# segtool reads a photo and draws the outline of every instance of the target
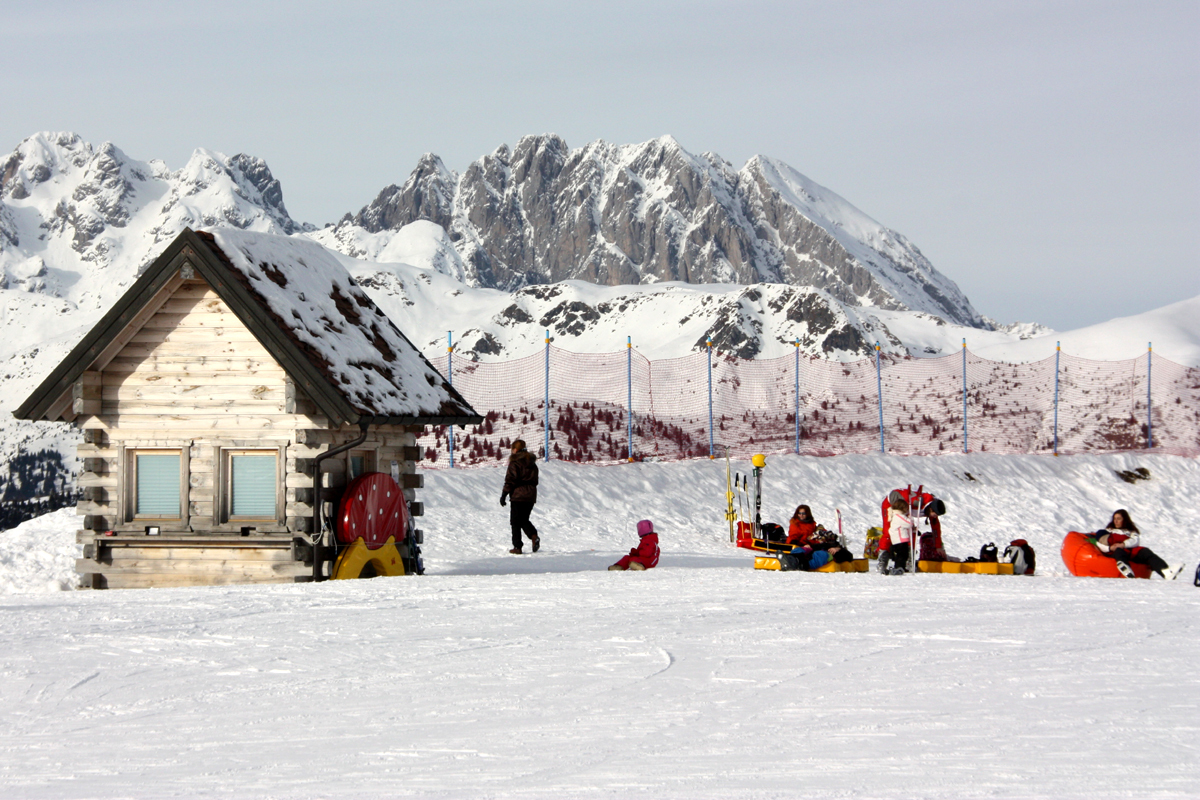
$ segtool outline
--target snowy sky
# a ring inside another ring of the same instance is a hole
[[[1200,2],[653,2],[368,2],[271,4],[247,2],[0,2],[0,64],[8,78],[0,124],[0,152],[39,130],[73,130],[92,142],[112,141],[136,159],[162,158],[175,170],[196,147],[264,157],[281,182],[292,217],[322,225],[365,205],[387,184],[403,182],[423,151],[437,152],[453,170],[525,134],[557,132],[573,147],[597,139],[629,144],[671,133],[691,152],[715,151],[739,167],[755,153],[778,157],[906,236],[962,288],[980,312],[1004,321],[1035,320],[1063,330],[1143,311],[1200,294],[1195,232],[1200,215]]]

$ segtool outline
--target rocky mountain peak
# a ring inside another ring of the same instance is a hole
[[[434,222],[447,230],[472,285],[508,290],[571,279],[611,285],[680,281],[692,283],[780,283],[821,288],[845,305],[926,312],[962,324],[987,327],[962,293],[902,236],[874,221],[843,199],[777,160],[755,156],[739,171],[715,153],[691,154],[669,135],[635,145],[612,145],[600,140],[572,150],[557,134],[523,136],[514,148],[503,145],[469,165],[458,177],[426,155],[402,188],[388,187],[372,204],[318,238],[354,256],[387,249],[387,238],[418,219]]]

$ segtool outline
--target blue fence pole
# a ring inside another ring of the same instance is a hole
[[[800,407],[799,384],[799,341],[797,338],[794,343],[795,349],[795,452],[799,456],[800,446]]]
[[[549,444],[550,438],[550,396],[549,387],[550,373],[549,369],[550,347],[550,340],[549,331],[546,329],[545,342],[545,359],[544,382],[545,389],[544,404],[544,461],[549,462],[550,448]]]
[[[875,357],[877,376],[877,387],[879,420],[880,442],[880,450],[881,454],[886,453],[884,428],[883,405],[881,378],[880,355],[880,345],[877,341],[875,344]]]
[[[708,392],[709,446],[709,453],[710,459],[714,458],[714,437],[713,422],[712,399],[712,340],[710,338],[706,340],[707,350],[708,380]]]
[[[628,434],[628,458],[629,462],[634,462],[634,455],[632,427],[633,410],[632,405],[631,355],[632,351],[631,337],[627,337],[627,392]]]
[[[453,383],[453,378],[452,355],[453,351],[452,336],[452,331],[448,331],[448,343],[447,347],[448,353],[448,363],[447,376],[448,382],[452,387]],[[449,460],[449,468],[454,469],[454,437],[453,424],[447,427],[447,433]]]
[[[963,405],[963,452],[968,453],[968,434],[967,411],[967,364],[966,362],[967,350],[966,338],[962,339],[962,381],[963,387],[962,391]]]
[[[1152,345],[1152,343],[1148,343],[1147,362],[1147,440],[1148,448],[1153,448],[1152,427],[1152,408],[1151,385]]]
[[[1058,415],[1059,393],[1059,366],[1061,350],[1060,342],[1056,342],[1055,374],[1054,405],[1054,455],[1058,456]]]

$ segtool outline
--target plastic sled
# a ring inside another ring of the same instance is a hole
[[[808,570],[812,572],[830,573],[835,572],[868,572],[870,563],[865,558],[841,563],[831,561],[816,570]],[[776,555],[761,555],[755,557],[754,568],[768,570],[781,570],[780,558]]]
[[[389,537],[384,544],[372,550],[363,538],[359,538],[340,553],[337,558],[331,575],[331,579],[354,579],[381,576],[405,576],[404,562],[393,537]]]
[[[1013,564],[1002,562],[967,562],[935,561],[917,561],[917,571],[923,573],[934,573],[1012,575],[1014,574]]]
[[[745,521],[737,523],[736,547],[771,553],[777,553],[790,552],[794,545],[789,544],[785,541],[771,541],[754,537],[752,525]]]
[[[1069,532],[1064,539],[1061,551],[1063,561],[1071,575],[1084,577],[1123,578],[1117,567],[1117,561],[1101,553],[1092,543],[1088,535],[1080,532]],[[1148,579],[1152,572],[1146,565],[1134,563],[1131,566],[1136,577]]]

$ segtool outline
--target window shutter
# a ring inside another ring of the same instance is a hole
[[[230,516],[237,517],[272,518],[276,516],[276,460],[274,454],[262,455],[232,455],[231,460],[231,496]]]
[[[180,494],[180,454],[136,454],[137,506],[134,513],[139,516],[179,518],[181,513]]]

